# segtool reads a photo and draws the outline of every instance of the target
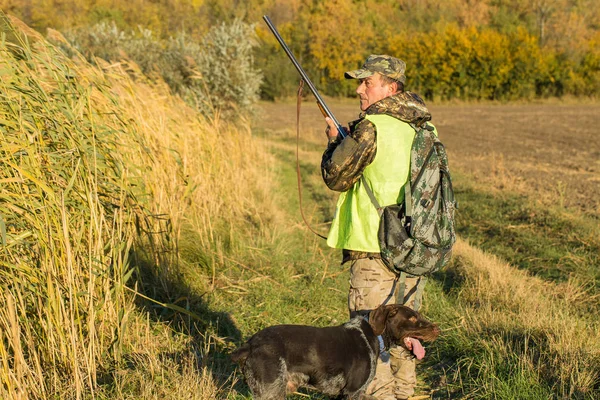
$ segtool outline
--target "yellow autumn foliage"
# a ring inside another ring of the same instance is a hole
[[[419,92],[428,99],[478,99],[507,100],[566,95],[597,96],[600,91],[597,40],[600,3],[590,0],[571,2],[564,0],[494,2],[490,1],[450,0],[443,2],[432,0],[333,0],[325,2],[316,0],[168,0],[153,2],[138,0],[30,0],[24,5],[16,0],[0,0],[0,8],[15,15],[42,32],[48,27],[65,30],[111,20],[121,29],[150,29],[156,37],[168,37],[184,30],[192,40],[199,40],[214,25],[239,19],[254,25],[263,44],[256,52],[256,61],[266,77],[262,90],[264,99],[293,95],[297,81],[297,77],[261,19],[264,14],[270,15],[295,54],[323,93],[333,95],[353,95],[353,84],[344,81],[342,72],[358,67],[369,54],[391,54],[407,61],[408,88]]]

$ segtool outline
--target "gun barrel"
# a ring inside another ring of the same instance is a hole
[[[346,133],[338,121],[329,109],[316,88],[289,48],[267,15],[264,15],[263,18],[269,28],[281,46],[296,69],[315,97],[320,107],[328,117],[333,120],[337,128],[338,132],[342,137],[346,137]]]

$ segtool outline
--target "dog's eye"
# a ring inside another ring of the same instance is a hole
[[[409,319],[409,321],[415,323],[417,322],[417,318],[415,316],[411,316]]]

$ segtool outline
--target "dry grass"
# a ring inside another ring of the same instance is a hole
[[[461,322],[460,329],[466,346],[472,347],[472,353],[465,351],[465,356],[458,361],[466,372],[475,365],[480,368],[478,380],[487,393],[498,393],[501,389],[494,386],[494,376],[507,364],[518,362],[513,368],[519,368],[522,376],[535,376],[539,381],[546,380],[553,383],[554,394],[559,398],[592,398],[600,383],[598,365],[600,358],[600,327],[596,318],[585,311],[587,307],[598,304],[598,297],[589,294],[585,284],[574,279],[562,284],[549,283],[516,269],[498,258],[473,247],[462,240],[457,240],[454,252],[455,259],[450,269],[463,281],[457,294],[458,307],[453,310],[454,316]],[[522,395],[527,398],[525,390]]]

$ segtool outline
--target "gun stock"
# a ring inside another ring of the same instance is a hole
[[[303,80],[307,85],[314,96],[323,115],[329,117],[334,123],[339,134],[342,138],[346,137],[346,132],[330,110],[314,85],[293,54],[267,15],[264,15],[263,18],[269,28],[283,49]]]

